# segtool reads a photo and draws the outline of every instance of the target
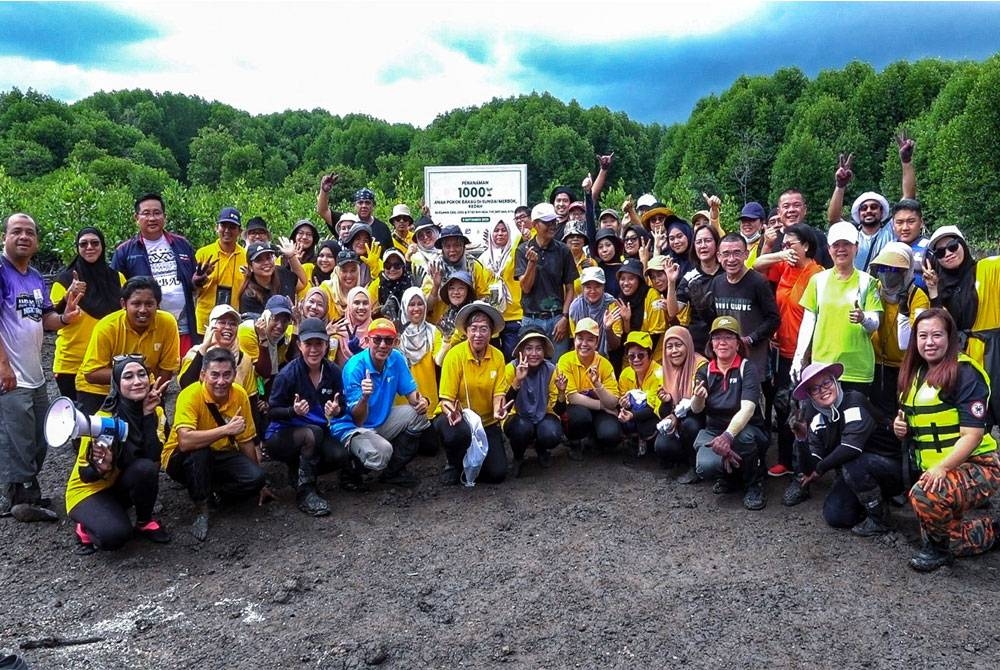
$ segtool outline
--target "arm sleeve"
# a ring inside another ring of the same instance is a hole
[[[295,415],[292,405],[294,398],[295,391],[292,387],[289,373],[283,374],[279,373],[274,379],[268,400],[269,410],[269,418],[273,420],[284,421],[291,420]]]

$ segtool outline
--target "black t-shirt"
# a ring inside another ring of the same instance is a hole
[[[692,337],[696,352],[704,352],[708,343],[710,326],[715,314],[714,298],[709,287],[711,280],[723,272],[721,266],[717,267],[716,273],[711,275],[704,272],[699,266],[695,266],[681,277],[677,284],[676,301],[689,306],[689,320],[688,329]]]
[[[897,459],[901,457],[900,444],[879,421],[877,413],[867,396],[855,390],[845,391],[842,401],[837,407],[836,420],[821,413],[810,402],[807,415],[809,452],[815,461],[815,470],[821,474],[838,467],[866,452]]]
[[[762,275],[754,271],[747,271],[741,279],[734,284],[729,282],[724,272],[711,279],[709,287],[714,299],[715,316],[733,316],[740,324],[742,335],[751,337],[753,343],[750,350],[750,358],[754,363],[759,373],[766,374],[767,370],[770,337],[776,330],[780,322],[780,317],[774,295],[768,282]]]
[[[754,401],[756,407],[753,415],[747,425],[763,428],[764,423],[761,405],[760,377],[756,368],[751,361],[737,357],[728,371],[724,375],[716,366],[715,360],[710,361],[709,365],[703,365],[696,372],[695,379],[705,383],[708,393],[704,411],[707,429],[722,431],[727,428],[734,415],[740,411],[742,400]]]
[[[531,292],[523,292],[521,304],[526,316],[533,313],[548,312],[561,313],[563,309],[565,285],[571,284],[580,276],[569,248],[565,244],[554,239],[544,248],[539,246],[535,238],[519,245],[515,253],[515,269],[514,276],[517,281],[523,276],[527,268],[526,252],[529,247],[535,249],[538,254],[534,282]]]

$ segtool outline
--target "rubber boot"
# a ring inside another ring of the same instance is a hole
[[[924,540],[922,548],[915,554],[911,558],[909,562],[910,567],[919,572],[931,572],[953,563],[954,558],[950,550],[948,540],[937,540],[928,538]]]
[[[297,475],[297,507],[304,513],[314,517],[326,516],[330,514],[329,504],[316,490],[315,464],[312,458],[300,457],[299,467]]]
[[[865,508],[867,516],[864,520],[851,528],[853,534],[862,537],[871,537],[885,534],[891,531],[891,520],[888,507],[885,503],[879,489],[874,489],[869,491],[861,492],[857,494],[859,500]]]
[[[416,454],[419,447],[420,436],[404,431],[396,438],[393,448],[393,456],[378,479],[383,483],[404,488],[416,488],[420,482],[418,478],[407,470],[407,464]]]

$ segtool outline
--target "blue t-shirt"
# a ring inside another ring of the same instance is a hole
[[[375,388],[368,400],[368,415],[362,427],[371,429],[375,429],[386,421],[398,395],[406,396],[417,390],[417,385],[407,365],[406,359],[400,351],[393,349],[381,372],[377,370],[368,350],[360,352],[351,357],[345,364],[343,370],[343,383],[346,400],[346,410],[342,416],[331,423],[330,431],[332,435],[343,442],[351,433],[358,429],[352,417],[352,412],[361,399],[361,382],[368,372]]]
[[[6,351],[19,388],[38,388],[46,384],[41,359],[41,352],[43,337],[43,316],[54,309],[42,275],[32,266],[22,275],[5,256],[0,258],[0,341]]]

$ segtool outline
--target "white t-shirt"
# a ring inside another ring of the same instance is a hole
[[[153,278],[161,288],[162,298],[159,308],[173,315],[177,321],[180,334],[186,334],[190,332],[187,322],[185,297],[184,288],[177,275],[177,265],[175,255],[164,235],[154,241],[144,239],[147,255]]]

